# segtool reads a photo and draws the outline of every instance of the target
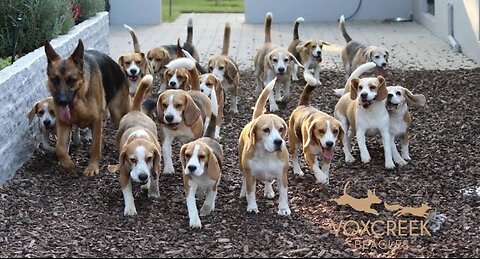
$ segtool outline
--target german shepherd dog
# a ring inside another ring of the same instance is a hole
[[[92,176],[98,173],[101,155],[103,120],[107,106],[114,124],[117,128],[121,118],[130,111],[129,86],[125,76],[118,64],[106,54],[93,50],[84,51],[83,41],[79,40],[78,45],[69,58],[62,58],[57,54],[49,42],[45,42],[45,50],[48,61],[47,70],[47,81],[48,89],[54,100],[56,113],[58,117],[56,130],[57,136],[55,151],[61,165],[67,172],[72,173],[75,168],[75,164],[68,153],[70,134],[73,125],[83,128],[89,127],[93,135],[90,153],[90,162],[84,172],[85,176]]]

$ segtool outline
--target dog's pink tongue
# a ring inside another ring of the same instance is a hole
[[[383,77],[385,77],[385,69],[382,67],[377,67],[379,74]]]
[[[59,115],[60,119],[64,122],[69,122],[71,118],[69,106],[59,106]]]
[[[334,155],[333,148],[329,149],[324,149],[323,151],[323,155],[324,159],[328,160],[332,160]]]

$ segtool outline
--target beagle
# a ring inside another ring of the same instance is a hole
[[[218,116],[217,118],[214,137],[218,140],[220,139],[220,133],[221,125],[223,121],[223,113],[225,102],[225,95],[224,90],[219,78],[213,73],[203,74],[200,79],[200,88],[201,92],[205,94],[208,97],[210,97],[213,90],[215,90],[216,94],[217,101],[218,107]]]
[[[133,43],[134,47],[134,52],[130,53],[120,56],[118,62],[128,79],[130,96],[131,94],[132,98],[136,91],[136,89],[142,78],[146,75],[153,75],[154,71],[149,61],[143,52],[141,52],[139,43],[134,30],[128,25],[124,24],[124,26],[129,32],[132,38]]]
[[[409,153],[409,142],[408,129],[412,123],[412,118],[408,108],[407,104],[413,104],[421,106],[424,106],[426,102],[425,96],[421,94],[414,94],[406,88],[399,86],[387,86],[388,95],[385,104],[388,111],[390,122],[390,132],[392,139],[392,151],[395,156],[399,156],[395,143],[394,138],[400,138],[401,148],[401,157],[405,160],[411,160]]]
[[[196,197],[197,193],[201,197],[205,197],[205,200],[200,210],[200,216],[208,216],[215,208],[215,202],[218,190],[218,185],[220,181],[223,157],[223,151],[218,142],[208,137],[204,137],[186,144],[182,146],[180,153],[180,159],[182,164],[183,174],[184,190],[191,228],[201,228],[202,226],[198,213],[196,202]]]
[[[300,17],[295,21],[293,36],[293,40],[289,46],[288,51],[294,55],[296,59],[300,61],[305,69],[314,69],[314,76],[316,80],[320,82],[320,64],[322,61],[322,53],[324,45],[331,45],[323,40],[317,39],[311,39],[307,41],[300,41],[298,31],[299,24],[304,22],[304,17]],[[296,81],[298,79],[297,75],[298,71],[298,66],[294,65],[292,73],[292,80]]]
[[[134,98],[132,110],[123,117],[120,122],[116,138],[116,146],[119,153],[119,164],[115,165],[109,165],[108,169],[111,173],[120,171],[120,184],[124,198],[125,205],[124,210],[124,216],[133,216],[138,214],[134,202],[134,198],[132,192],[132,181],[143,184],[142,188],[148,189],[148,198],[154,198],[159,197],[158,179],[159,179],[161,157],[160,156],[160,145],[157,138],[157,127],[154,121],[144,114],[141,110],[141,104],[145,95],[153,85],[153,77],[147,74],[141,81]]]
[[[272,44],[271,39],[271,35],[272,13],[266,13],[265,28],[265,44],[258,50],[254,59],[255,75],[257,84],[256,87],[256,93],[259,94],[264,85],[265,85],[276,77],[278,81],[283,83],[283,88],[275,90],[270,92],[269,101],[269,108],[270,112],[279,111],[276,101],[287,102],[290,96],[290,89],[291,83],[290,79],[292,71],[292,62],[295,62],[298,66],[303,68],[302,64],[289,52]]]
[[[373,46],[366,46],[361,43],[352,40],[345,28],[345,19],[343,15],[340,18],[339,26],[343,36],[346,41],[347,45],[343,49],[341,54],[345,71],[345,79],[348,79],[350,72],[354,70],[360,65],[366,62],[374,62],[378,71],[381,77],[385,77],[385,69],[388,63],[389,54],[388,50],[381,47]]]
[[[292,113],[289,120],[288,134],[288,138],[290,142],[289,150],[291,155],[293,155],[293,170],[296,175],[304,176],[300,167],[298,159],[298,147],[302,147],[305,159],[310,169],[315,175],[317,182],[324,184],[329,184],[329,174],[330,164],[334,155],[334,148],[337,142],[343,140],[344,132],[340,121],[329,115],[309,105],[311,93],[319,82],[305,70],[304,77],[307,83],[302,93],[297,107]],[[321,170],[317,159],[320,155],[323,161]]]
[[[385,79],[381,76],[374,78],[361,78],[363,79],[354,78],[350,80],[350,92],[344,94],[340,99],[336,105],[334,114],[337,119],[341,121],[343,128],[347,133],[351,127],[351,133],[348,137],[346,133],[342,142],[346,162],[349,163],[355,160],[351,153],[351,146],[350,139],[355,133],[360,150],[361,159],[363,163],[367,163],[371,160],[366,144],[366,135],[371,136],[380,132],[384,149],[385,161],[385,168],[390,169],[396,168],[392,158],[392,141],[389,126],[389,116],[384,102],[388,94]],[[407,164],[404,160],[394,156],[396,162],[400,165]]]
[[[273,180],[278,180],[279,196],[278,215],[287,216],[291,214],[288,202],[287,194],[288,180],[287,176],[289,164],[289,154],[286,145],[287,125],[283,119],[274,114],[264,114],[264,108],[267,98],[275,86],[276,78],[274,78],[263,90],[257,100],[254,111],[252,120],[242,130],[239,138],[238,153],[240,169],[243,175],[242,188],[240,197],[246,197],[247,201],[247,212],[259,212],[255,196],[257,179],[265,183],[264,196],[271,199],[276,195],[272,188]]]
[[[186,91],[191,90],[200,90],[200,80],[199,82],[200,73],[196,67],[196,62],[189,58],[182,57],[174,60],[170,62],[166,65],[166,69],[164,73],[164,83],[167,89],[182,89]],[[164,92],[162,88],[160,92]]]
[[[238,97],[240,85],[240,76],[239,69],[236,63],[228,56],[228,52],[230,43],[231,28],[229,23],[226,23],[224,31],[223,47],[221,55],[213,56],[208,62],[208,66],[207,71],[216,75],[220,80],[225,89],[231,93],[230,111],[238,114]]]
[[[157,101],[157,117],[161,125],[162,137],[162,150],[164,161],[164,174],[170,174],[174,173],[174,169],[172,159],[172,142],[177,138],[182,142],[192,141],[204,136],[214,137],[215,126],[218,114],[218,104],[215,91],[212,90],[211,99],[199,91],[193,90],[189,91],[179,90],[173,90],[171,89],[161,93]]]

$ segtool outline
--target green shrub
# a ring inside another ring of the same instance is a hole
[[[4,59],[0,58],[0,70],[1,70],[6,67],[10,65],[11,63],[11,57]]]
[[[5,57],[12,54],[12,46],[13,26],[18,25],[18,37],[16,53],[22,54],[27,53],[43,45],[47,41],[67,32],[74,25],[71,10],[71,0],[2,0],[0,3],[0,57]],[[17,22],[17,16],[21,16],[21,20]]]
[[[90,17],[94,16],[99,12],[105,10],[105,0],[75,0],[74,3],[78,5],[80,8],[81,12],[81,16],[79,20],[79,22],[89,18]]]

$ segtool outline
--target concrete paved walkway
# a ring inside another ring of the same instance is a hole
[[[235,59],[241,69],[253,68],[253,58],[257,50],[264,42],[263,24],[245,24],[244,19],[244,14],[182,14],[175,22],[152,26],[133,26],[139,39],[141,48],[144,52],[153,47],[165,44],[174,44],[179,36],[184,41],[186,37],[186,26],[189,16],[194,18],[194,42],[200,53],[201,63],[205,64],[210,57],[221,52],[224,25],[228,20],[232,27],[232,32],[229,56]],[[350,35],[353,39],[369,45],[381,45],[390,50],[390,69],[444,69],[472,68],[480,66],[464,55],[453,53],[449,45],[415,22],[397,23],[365,22],[347,21],[346,26]],[[332,44],[324,49],[323,60],[324,69],[338,69],[343,70],[340,54],[341,48],[346,44],[336,22],[326,23],[310,23],[306,22],[299,29],[301,39],[320,38]],[[109,36],[110,54],[115,60],[124,53],[133,51],[131,39],[126,29],[122,26],[111,26]],[[272,39],[275,44],[287,48],[292,39],[293,24],[274,24],[272,28]]]

